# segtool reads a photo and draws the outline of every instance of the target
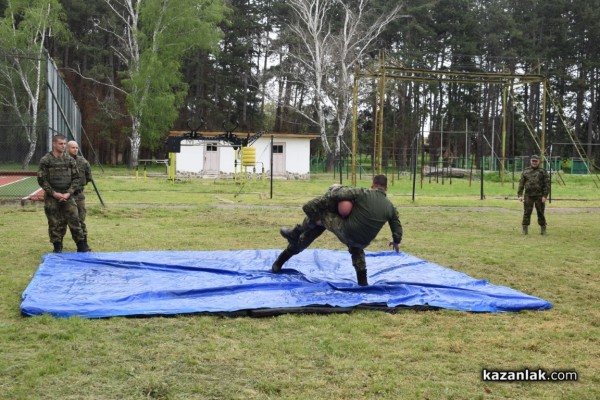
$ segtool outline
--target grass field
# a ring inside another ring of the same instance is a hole
[[[514,399],[600,399],[600,191],[590,177],[564,176],[564,185],[554,184],[551,204],[547,205],[548,236],[541,236],[535,225],[528,236],[520,235],[521,205],[516,199],[516,183],[485,183],[485,200],[481,200],[479,182],[456,178],[450,182],[417,182],[415,202],[412,198],[412,182],[408,176],[395,178],[388,195],[399,209],[405,235],[400,249],[417,257],[553,302],[553,308],[546,311],[496,314],[447,311],[405,311],[394,314],[375,311],[358,311],[348,314],[320,315],[286,315],[264,319],[197,316],[98,319],[94,320],[20,316],[21,296],[45,254],[51,250],[43,208],[38,204],[0,206],[0,344],[0,399]],[[310,181],[274,181],[271,199],[269,183],[251,182],[239,186],[230,181],[184,180],[173,183],[161,176],[135,180],[130,171],[94,171],[106,208],[88,190],[90,245],[94,251],[178,250],[226,250],[283,247],[278,227],[295,223],[302,217],[300,206],[339,179],[322,175]],[[577,382],[482,382],[482,370],[565,370],[578,372]],[[326,233],[314,244],[315,248],[344,249],[332,234]],[[388,249],[389,229],[385,227],[368,249],[375,251]],[[66,251],[75,251],[74,242],[65,240]]]

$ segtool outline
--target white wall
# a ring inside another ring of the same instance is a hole
[[[286,172],[297,174],[310,174],[310,140],[313,138],[291,137],[273,137],[274,144],[281,143],[285,143]],[[201,173],[204,166],[204,159],[205,145],[212,142],[201,140],[185,140],[181,142],[181,152],[176,154],[176,169],[177,173]],[[250,145],[256,149],[256,172],[261,172],[264,165],[264,171],[270,173],[271,141],[271,136],[263,136]],[[235,169],[234,161],[236,156],[234,149],[228,144],[221,142],[219,144],[219,168],[221,173],[233,173]],[[247,167],[250,172],[252,167]],[[240,168],[238,161],[238,172]]]
[[[195,140],[185,140],[181,142],[181,152],[176,154],[176,172],[186,172],[199,173],[202,171],[204,164],[204,145],[208,142]]]

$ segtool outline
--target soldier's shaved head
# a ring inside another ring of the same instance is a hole
[[[79,151],[79,147],[77,142],[73,140],[67,143],[67,147],[66,148],[68,152],[71,156],[75,156],[77,155]]]

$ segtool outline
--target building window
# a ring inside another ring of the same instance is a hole
[[[217,144],[213,143],[209,143],[211,144],[207,144],[206,149],[206,151],[211,152],[216,152],[217,150]]]
[[[283,154],[283,145],[273,145],[272,148],[272,153],[275,154]]]

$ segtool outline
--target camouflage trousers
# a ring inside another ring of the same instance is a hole
[[[298,241],[289,242],[287,249],[291,254],[297,254],[309,247],[311,243],[315,240],[327,229],[331,232],[343,243],[347,246],[352,258],[352,264],[356,270],[366,270],[366,264],[364,250],[365,246],[354,242],[346,237],[343,227],[343,219],[337,213],[331,212],[326,212],[321,215],[321,225],[318,225],[307,216],[302,223],[295,228],[302,232]]]
[[[523,203],[524,207],[524,212],[522,221],[522,225],[529,226],[531,221],[531,216],[534,208],[536,209],[538,222],[539,226],[546,226],[546,221],[544,213],[545,209],[545,203],[541,201],[542,197],[540,196],[529,196],[525,195]]]
[[[87,238],[87,227],[85,221],[87,213],[85,200],[85,196],[83,192],[81,192],[78,194],[71,197],[75,202],[77,206],[78,214],[81,228],[83,232],[83,236]],[[68,225],[66,221],[63,221],[61,228],[62,233],[61,238],[66,234],[67,227]],[[73,237],[74,241],[76,239]]]
[[[47,194],[44,199],[44,209],[48,222],[48,230],[50,241],[51,243],[62,242],[64,234],[66,230],[65,223],[69,226],[74,241],[78,242],[84,239],[83,231],[81,229],[77,207],[75,202],[71,197],[68,201],[60,202]]]

